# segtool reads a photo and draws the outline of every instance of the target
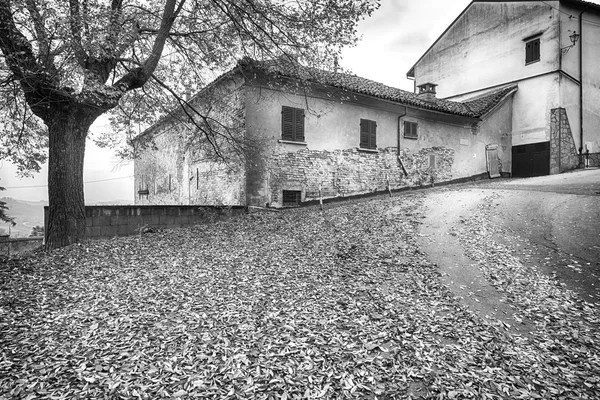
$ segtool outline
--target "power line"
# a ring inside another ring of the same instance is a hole
[[[88,181],[84,182],[84,184],[90,183],[103,182],[117,180],[131,178],[133,177],[133,175],[129,175],[131,176],[128,176],[113,178],[104,179]],[[13,189],[34,188],[39,188],[48,187],[48,185],[32,185],[30,186],[15,186],[10,187],[8,186],[4,188],[6,189]]]

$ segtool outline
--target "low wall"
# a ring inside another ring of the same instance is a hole
[[[92,238],[122,236],[139,233],[141,228],[173,228],[196,225],[203,223],[221,219],[225,219],[245,212],[245,206],[192,206],[170,205],[120,205],[116,206],[86,206],[86,238]],[[48,205],[44,209],[44,216],[45,226],[48,226]]]
[[[19,254],[36,249],[43,245],[43,237],[25,238],[9,238],[6,236],[2,236],[0,239],[0,255],[12,255]]]

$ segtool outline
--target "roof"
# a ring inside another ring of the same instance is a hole
[[[192,98],[196,98],[206,91],[223,81],[238,76],[249,76],[248,72],[259,70],[275,78],[280,77],[295,79],[300,79],[304,81],[337,88],[353,93],[369,96],[399,104],[459,116],[477,119],[483,117],[510,94],[517,90],[516,84],[489,92],[465,102],[437,99],[426,101],[422,99],[415,93],[396,88],[371,80],[350,74],[330,71],[302,66],[298,63],[267,61],[259,61],[248,58],[244,58],[233,68],[222,74],[206,86]],[[138,135],[136,139],[142,137],[179,110],[175,109]]]
[[[435,45],[448,31],[466,12],[474,3],[490,3],[495,2],[499,3],[506,2],[521,2],[525,1],[534,2],[544,2],[540,0],[473,0],[467,6],[444,31],[431,45],[413,65],[407,73],[407,78],[414,78],[414,70],[416,66]],[[589,10],[593,10],[600,13],[600,4],[590,2],[581,0],[559,0],[560,2],[570,4],[583,9]]]
[[[463,101],[462,103],[470,109],[474,113],[482,116],[490,112],[508,96],[515,92],[518,88],[518,85],[513,83],[469,99]]]
[[[430,101],[425,101],[416,94],[411,92],[385,85],[381,83],[351,74],[336,72],[301,66],[297,64],[258,61],[245,58],[238,65],[244,69],[248,68],[261,70],[271,75],[303,80],[308,82],[337,88],[350,92],[374,97],[403,105],[471,118],[480,118],[496,106],[510,92],[516,90],[516,85],[511,86],[510,90],[502,88],[469,103],[438,99]]]

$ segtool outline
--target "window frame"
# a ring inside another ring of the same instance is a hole
[[[377,125],[376,121],[361,118],[360,120],[359,149],[370,150],[377,150]]]
[[[418,139],[418,122],[405,120],[403,126],[403,137],[407,139],[411,139],[416,140]],[[407,135],[407,126],[413,126],[414,128],[414,136],[412,135]]]
[[[525,64],[528,65],[537,62],[541,61],[541,44],[540,37],[536,37],[527,39],[526,38],[525,45]]]
[[[285,142],[290,142],[305,143],[305,114],[304,109],[287,106],[282,106],[281,115],[281,140]]]

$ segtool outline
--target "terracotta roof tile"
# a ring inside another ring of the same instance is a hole
[[[301,79],[312,82],[382,99],[402,104],[435,111],[473,118],[479,118],[489,111],[510,92],[507,88],[503,88],[490,94],[469,102],[460,102],[441,99],[435,99],[431,101],[426,101],[420,98],[417,94],[354,75],[289,64],[257,61],[244,58],[239,64],[243,68],[256,68],[272,74],[295,79]],[[515,90],[515,86],[510,89]]]
[[[506,86],[490,91],[478,96],[468,99],[462,101],[462,103],[470,109],[476,115],[482,116],[490,111],[503,99],[518,88],[517,84],[511,84]]]

